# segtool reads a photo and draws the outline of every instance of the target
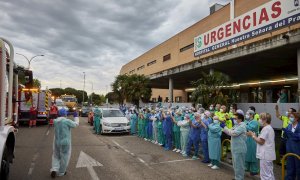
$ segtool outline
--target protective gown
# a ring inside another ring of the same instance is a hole
[[[93,114],[94,112],[94,118],[95,130],[96,134],[100,134],[101,132],[101,118],[102,114],[100,109],[99,108],[95,108]]]
[[[233,164],[235,175],[235,180],[242,180],[244,179],[245,169],[245,156],[247,151],[246,138],[247,140],[246,132],[247,132],[246,128],[246,124],[243,122],[242,122],[232,127],[234,128],[230,129],[226,127],[224,129],[224,133],[229,134],[227,135],[231,136],[231,151],[233,159]]]
[[[134,114],[131,114],[130,119],[131,130],[131,134],[136,134],[137,119],[138,118],[136,113],[132,113]]]
[[[256,154],[257,144],[253,138],[251,137],[247,137],[246,143],[247,145],[247,151],[245,161],[245,165],[246,171],[250,171],[250,173],[254,173],[254,174],[258,173],[259,170],[258,165],[258,159],[256,158]],[[251,131],[255,133],[257,137],[258,133],[258,123],[257,121],[253,119],[247,122],[246,121],[246,125],[247,131]]]
[[[219,164],[221,156],[221,139],[222,129],[219,124],[220,123],[213,123],[208,126],[209,131],[208,132],[208,142],[209,156],[213,165],[219,166]]]
[[[189,123],[185,120],[181,120],[183,121],[178,121],[177,124],[180,128],[180,136],[181,150],[185,152],[186,152],[186,150],[188,138],[189,133],[190,129]]]
[[[60,117],[56,119],[55,118],[54,123],[55,133],[53,145],[52,166],[51,171],[55,171],[56,172],[58,176],[62,176],[65,174],[66,170],[67,169],[71,154],[71,128],[76,128],[79,124],[79,119],[78,117],[74,117],[74,121],[71,120],[64,117]]]

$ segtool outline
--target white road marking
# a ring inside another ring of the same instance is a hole
[[[188,159],[176,160],[166,161],[155,163],[151,163],[150,165],[164,164],[169,163],[181,162],[186,161],[192,161],[200,159],[198,158],[196,159]]]
[[[33,171],[34,168],[32,167],[30,167],[28,174],[29,175],[31,175]]]
[[[92,180],[100,180],[98,176],[92,166],[87,166],[87,169],[90,174],[92,178]]]
[[[139,158],[138,159],[139,161],[145,164],[145,161],[143,159]]]
[[[139,157],[136,157],[134,153],[132,153],[128,150],[123,147],[115,141],[113,140],[111,141],[123,150],[132,156],[136,158],[142,163],[150,169],[154,169],[148,165],[144,160]]]
[[[46,136],[48,136],[50,131],[48,130],[46,134]]]
[[[39,155],[38,151],[37,153],[35,153],[32,159],[30,167],[28,173],[28,175],[31,175],[35,167],[35,162]]]
[[[97,174],[93,168],[93,167],[98,166],[104,166],[99,162],[97,161],[87,154],[82,151],[81,151],[79,156],[78,159],[76,166],[76,168],[79,168],[86,167],[92,179],[93,180],[100,180]]]

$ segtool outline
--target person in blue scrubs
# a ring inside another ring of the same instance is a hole
[[[188,142],[186,150],[186,154],[183,154],[183,156],[188,156],[190,155],[191,147],[193,144],[194,150],[194,154],[192,158],[195,159],[199,158],[198,157],[199,147],[200,139],[201,125],[200,123],[201,119],[201,115],[199,113],[195,113],[194,117],[195,118],[190,121],[189,120],[190,126],[190,134],[189,132]]]
[[[298,113],[292,112],[289,118],[290,119],[290,123],[287,128],[283,128],[283,130],[287,137],[286,148],[286,152],[289,153],[293,153],[299,156],[300,156],[300,123],[299,125],[300,118],[300,114]],[[285,177],[285,180],[299,180],[300,178],[300,160],[295,157],[289,156],[291,157],[287,157],[287,167],[286,169],[287,173]]]
[[[172,149],[172,129],[173,125],[172,123],[171,112],[169,111],[167,111],[163,113],[163,132],[165,139],[165,150],[167,151]]]
[[[204,116],[201,122],[201,130],[200,137],[203,153],[204,159],[201,161],[204,163],[210,163],[208,148],[208,127],[212,122],[211,115],[210,111],[205,111],[204,114]]]

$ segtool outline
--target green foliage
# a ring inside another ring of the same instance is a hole
[[[140,100],[145,101],[143,102],[148,102],[151,96],[152,92],[151,87],[149,86],[150,82],[150,79],[143,75],[140,75],[135,74],[131,75],[118,75],[115,80],[111,85],[114,93],[114,97],[117,98],[119,103],[121,104],[123,103],[125,99],[129,102],[130,102],[138,106]]]
[[[36,79],[33,79],[33,88],[41,88],[41,84],[40,80]]]
[[[105,99],[106,100],[104,95],[101,95],[93,93],[90,95],[89,96],[89,102],[90,104],[101,105],[105,103]]]
[[[220,72],[215,72],[211,74],[207,74],[203,72],[202,73],[202,78],[192,83],[196,88],[194,92],[192,94],[192,99],[195,104],[199,103],[206,107],[211,104],[216,104],[218,103],[227,105],[228,97],[229,96],[223,95],[222,90],[223,86],[227,86],[229,82],[229,78],[227,76]]]
[[[78,103],[82,103],[83,97],[83,91],[81,90],[77,90],[73,88],[68,87],[64,89],[59,88],[55,88],[49,89],[52,93],[53,96],[58,97],[64,94],[73,95],[75,95],[77,99]],[[87,91],[86,93],[84,90],[84,95],[85,101],[88,101]]]
[[[115,92],[110,92],[106,94],[105,99],[108,98],[108,102],[111,104],[115,103],[119,103],[119,98],[120,100],[119,94],[118,94]]]

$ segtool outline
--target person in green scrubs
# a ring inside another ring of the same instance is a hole
[[[249,171],[251,175],[257,175],[259,171],[258,163],[258,159],[256,158],[256,154],[257,144],[253,139],[250,133],[247,133],[248,136],[246,141],[247,147],[247,151],[246,155],[245,162],[246,171]],[[255,115],[254,111],[250,110],[248,110],[246,114],[246,120],[247,118],[246,126],[247,132],[254,132],[256,135],[257,137],[258,133],[258,123],[255,119],[254,121],[254,115]]]

